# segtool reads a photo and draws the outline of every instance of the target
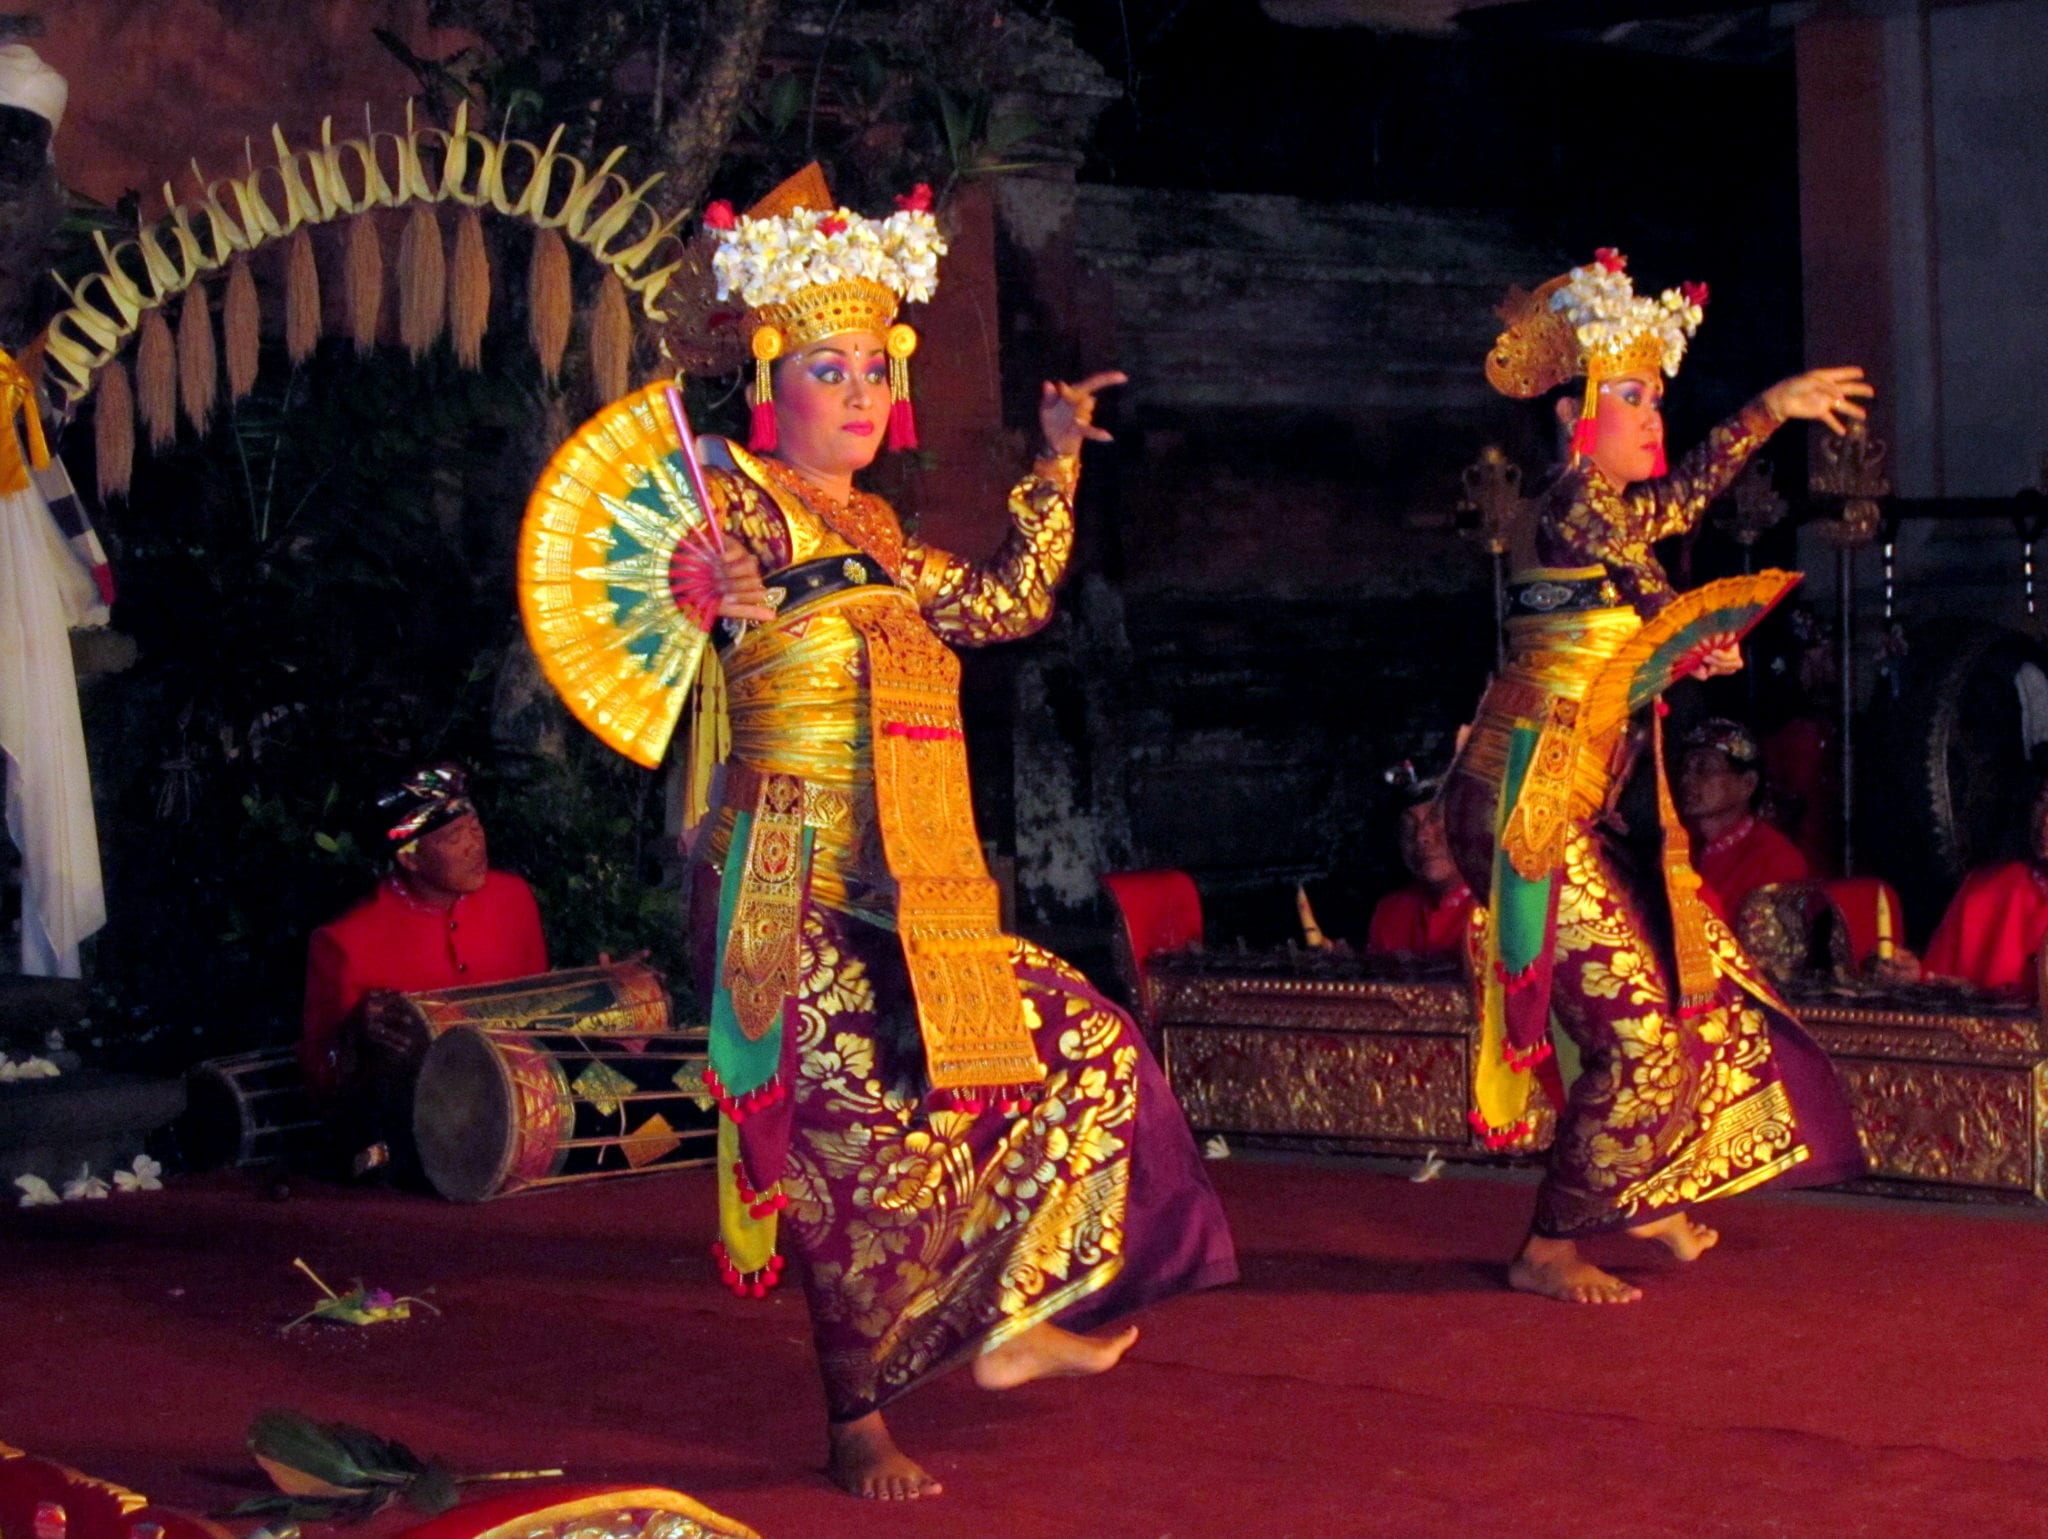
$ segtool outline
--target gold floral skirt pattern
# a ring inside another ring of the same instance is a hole
[[[1761,983],[1732,935],[1716,920],[1708,926],[1720,981],[1706,1009],[1682,1016],[1673,1005],[1668,952],[1601,836],[1580,826],[1568,838],[1559,904],[1552,1006],[1556,1023],[1577,1047],[1582,1071],[1570,1089],[1538,1201],[1535,1231],[1547,1237],[1566,1237],[1647,1222],[1699,1202],[1732,1195],[1800,1169],[1797,1184],[1846,1179],[1863,1168],[1845,1098],[1825,1058]]]
[[[781,1230],[804,1283],[831,1417],[840,1422],[867,1414],[927,1377],[1048,1319],[1079,1330],[1173,1293],[1232,1280],[1237,1272],[1226,1224],[1186,1126],[1150,1053],[1128,1019],[1067,965],[1031,943],[1013,939],[1011,956],[1036,1050],[1049,1071],[1041,1093],[1023,1114],[928,1109],[921,1042],[899,941],[892,932],[834,910],[806,904],[799,1009],[784,1048],[795,1119],[783,1187],[790,1199]]]

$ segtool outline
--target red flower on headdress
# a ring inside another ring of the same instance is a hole
[[[1595,261],[1605,271],[1611,273],[1619,273],[1626,270],[1627,258],[1616,249],[1608,246],[1595,250]]]
[[[1688,304],[1698,308],[1704,309],[1708,303],[1710,294],[1709,284],[1701,282],[1689,282],[1681,285],[1681,292]]]
[[[729,230],[735,228],[737,220],[733,205],[728,200],[718,200],[708,205],[704,210],[703,221],[706,227],[713,230]]]
[[[933,191],[928,183],[920,182],[914,186],[910,193],[897,196],[894,201],[898,210],[912,212],[929,212],[933,203]]]
[[[847,220],[835,214],[820,219],[817,225],[818,232],[826,237],[834,236],[845,231],[847,227]]]

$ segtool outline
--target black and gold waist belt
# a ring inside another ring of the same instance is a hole
[[[1508,615],[1510,619],[1613,607],[1615,600],[1606,592],[1607,578],[1604,570],[1596,569],[1590,574],[1546,574],[1517,579],[1508,587]]]
[[[868,556],[839,554],[817,558],[788,567],[763,578],[770,604],[782,619],[798,608],[855,588],[866,586],[894,586],[893,580],[880,563]],[[745,633],[746,627],[728,620],[721,625],[720,654],[728,652]]]

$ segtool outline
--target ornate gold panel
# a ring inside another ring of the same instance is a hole
[[[1165,1029],[1172,1084],[1192,1125],[1206,1131],[1326,1137],[1414,1145],[1462,1144],[1467,1140],[1467,1053],[1462,1037],[1169,1024]]]
[[[2041,1196],[2037,1152],[2041,1076],[2037,1069],[1839,1058],[1834,1065],[1849,1090],[1860,1136],[1874,1178],[1994,1189]]]

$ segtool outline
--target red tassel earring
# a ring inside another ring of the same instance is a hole
[[[771,323],[762,323],[752,335],[750,349],[755,362],[755,387],[750,419],[749,449],[756,453],[772,453],[779,446],[779,433],[773,406],[772,364],[783,353],[784,340],[780,329]]]
[[[1596,422],[1599,384],[1598,376],[1589,371],[1586,388],[1579,415],[1571,435],[1571,453],[1576,458],[1589,457],[1593,449],[1597,432]]]
[[[892,450],[906,450],[919,448],[913,404],[910,397],[908,361],[918,345],[917,333],[909,325],[898,323],[890,326],[885,337],[885,348],[889,357],[891,404],[886,439],[886,446]]]
[[[1656,447],[1651,472],[1652,479],[1661,479],[1669,473],[1669,466],[1665,446],[1661,441]]]

